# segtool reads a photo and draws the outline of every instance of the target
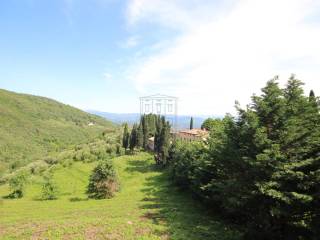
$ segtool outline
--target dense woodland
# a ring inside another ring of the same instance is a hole
[[[181,188],[189,190],[207,207],[219,212],[222,217],[231,222],[244,226],[246,239],[319,239],[320,233],[320,129],[319,99],[312,90],[309,96],[304,96],[303,83],[292,76],[283,89],[279,87],[277,77],[267,82],[260,96],[254,95],[251,103],[244,109],[236,105],[238,116],[227,115],[221,120],[210,119],[203,124],[203,128],[210,129],[210,138],[207,144],[196,142],[191,143],[181,142],[174,142],[169,151],[169,162],[172,179]]]

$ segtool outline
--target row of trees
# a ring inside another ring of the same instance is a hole
[[[132,128],[131,132],[129,132],[128,124],[124,125],[122,144],[123,148],[127,150],[129,148],[132,154],[135,149],[139,149],[150,150],[148,145],[150,137],[154,137],[154,144],[155,160],[157,164],[167,165],[166,164],[169,153],[170,139],[170,131],[171,127],[168,121],[166,121],[165,117],[153,114],[150,114],[141,116],[139,124],[134,124]]]
[[[238,117],[226,116],[222,121],[213,121],[203,128],[211,129],[211,136],[207,146],[202,143],[175,143],[170,150],[170,157],[171,173],[175,182],[182,187],[189,189],[208,205],[221,211],[226,218],[245,225],[247,239],[318,239],[320,232],[320,127],[319,100],[312,91],[307,98],[303,92],[303,83],[292,76],[289,80],[285,88],[281,89],[278,84],[277,78],[270,80],[262,90],[261,96],[252,96],[252,103],[245,109],[240,108],[239,104],[236,105]]]
[[[147,150],[148,146],[148,139],[153,136],[155,135],[156,129],[157,116],[153,114],[147,114],[149,115],[145,115],[141,116],[139,124],[134,124],[132,128],[131,132],[129,132],[128,124],[126,123],[124,124],[124,128],[122,141],[122,145],[124,149],[128,149],[128,148],[132,151],[136,148],[142,148],[146,150]]]

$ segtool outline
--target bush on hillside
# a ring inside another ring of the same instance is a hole
[[[28,177],[28,172],[22,170],[17,172],[9,179],[9,186],[12,192],[11,193],[8,197],[11,198],[22,198],[24,194],[25,187],[27,183]]]
[[[99,140],[88,144],[83,144],[79,146],[76,146],[75,149],[72,154],[71,158],[76,161],[91,162],[98,160],[102,160],[113,157],[116,155],[117,150],[115,144],[116,143],[107,143],[103,140]]]
[[[43,178],[44,178],[44,181],[42,185],[41,200],[52,200],[57,199],[58,188],[53,179],[53,174],[49,172],[50,173],[45,174]]]
[[[74,161],[71,159],[66,159],[62,161],[61,164],[63,167],[71,167],[73,165]]]
[[[44,157],[44,162],[45,162],[50,165],[53,165],[58,163],[58,160],[56,158],[52,157],[46,157],[45,159]]]
[[[44,171],[48,169],[48,164],[46,162],[39,160],[40,161],[36,161],[32,163],[31,163],[27,166],[30,171],[31,174],[35,175],[43,173]]]
[[[22,166],[22,162],[20,161],[12,161],[9,165],[9,170],[12,172],[16,170],[17,169]]]
[[[115,192],[119,190],[119,185],[117,177],[111,160],[106,160],[104,161],[100,161],[99,163],[94,169],[90,177],[88,186],[87,191],[89,198],[93,198],[100,199],[109,198],[113,197]]]

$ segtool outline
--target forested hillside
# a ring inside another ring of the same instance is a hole
[[[107,129],[114,129],[115,127],[112,123],[100,117],[86,113],[82,111],[72,107],[47,98],[11,92],[4,90],[0,90],[0,174],[9,168],[13,169],[23,165],[29,162],[43,157],[49,153],[59,151],[66,148],[71,145],[86,142],[100,134]]]

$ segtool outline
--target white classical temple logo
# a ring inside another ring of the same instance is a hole
[[[177,124],[178,104],[178,100],[176,97],[158,94],[154,95],[153,95],[142,97],[140,97],[140,113],[141,115],[145,114],[149,114],[151,113],[163,116],[165,116],[167,120],[171,123],[171,126],[175,129],[177,128]]]

